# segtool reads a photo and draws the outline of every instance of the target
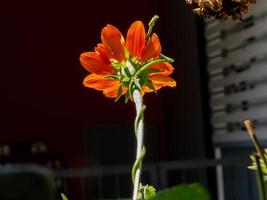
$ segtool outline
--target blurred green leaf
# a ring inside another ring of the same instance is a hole
[[[202,186],[199,184],[196,183],[192,184],[184,184],[173,187],[159,192],[155,198],[152,198],[152,200],[211,200],[211,198],[209,192]]]
[[[141,190],[140,192],[139,190],[137,197],[138,200],[140,199],[141,200],[143,195],[142,194]]]
[[[249,166],[248,165],[248,169],[252,170],[256,170],[257,168],[257,166],[253,165]]]
[[[62,200],[68,200],[68,199],[62,192],[61,194]]]
[[[144,199],[147,200],[152,200],[156,195],[156,189],[152,186],[148,186],[148,185],[144,187]]]

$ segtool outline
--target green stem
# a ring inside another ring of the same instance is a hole
[[[144,66],[139,69],[135,74],[134,77],[136,77],[136,78],[146,69],[150,66],[154,64],[160,63],[167,62],[171,63],[175,61],[174,60],[165,56],[162,58],[160,58],[149,61],[148,62],[144,64]]]
[[[256,175],[258,188],[260,200],[266,200],[266,190],[264,181],[264,177],[260,164],[260,159],[258,155],[253,156],[255,157],[257,169],[256,170]]]
[[[143,100],[142,95],[139,89],[137,87],[133,92],[133,99],[135,104],[136,110],[135,129],[135,133],[137,141],[136,160],[133,167],[132,171],[132,175],[134,187],[133,196],[133,200],[137,200],[140,187],[140,183],[142,166],[142,161],[145,155],[145,148],[143,143],[144,131],[144,120],[143,113],[145,108],[143,104]],[[138,82],[135,84],[139,84]]]
[[[163,58],[166,59],[167,62],[171,63],[175,62],[173,61],[175,60],[161,53],[160,55],[162,59]]]
[[[156,21],[157,21],[159,17],[160,16],[157,15],[153,16],[153,17],[150,21],[148,25],[149,25],[149,28],[147,34],[147,38],[149,38],[151,34]]]

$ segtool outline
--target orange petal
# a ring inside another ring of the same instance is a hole
[[[146,37],[145,28],[142,22],[140,21],[135,21],[130,27],[127,33],[126,43],[126,47],[128,50],[131,56],[136,57],[139,59],[141,55],[141,53],[145,45],[145,39]]]
[[[144,62],[145,62],[152,58],[158,58],[160,54],[161,50],[161,45],[158,37],[154,32],[150,39],[147,43],[142,51],[141,56],[141,61]]]
[[[123,37],[120,31],[115,27],[111,25],[108,25],[102,29],[101,36],[102,41],[105,47],[112,53],[112,57],[120,62],[124,60],[125,58],[125,51],[124,53],[125,42]]]
[[[167,76],[171,74],[173,72],[174,68],[171,64],[167,62],[162,62],[164,63],[157,63],[152,65],[147,68],[150,69],[156,69],[160,71],[158,72],[154,72],[149,74],[148,76],[153,76],[155,74],[161,74]]]
[[[103,90],[108,89],[120,84],[119,81],[114,80],[106,78],[102,77],[104,76],[94,74],[90,74],[85,78],[83,82],[84,86],[98,90]]]
[[[103,44],[98,44],[96,48],[95,46],[95,51],[98,52],[103,60],[104,61],[108,64],[109,62],[110,64],[110,60],[112,56],[108,49],[107,50]]]
[[[115,98],[119,95],[118,94],[119,87],[122,85],[118,82],[117,84],[110,88],[104,90],[103,93],[106,97],[111,98]],[[124,88],[122,94],[122,95],[126,93],[128,89],[126,88]]]
[[[99,54],[95,52],[85,52],[80,55],[80,61],[83,67],[90,72],[96,74],[100,74],[105,75],[114,73],[115,69],[112,67],[110,63],[108,64],[104,61],[100,55],[101,54]]]
[[[162,87],[168,86],[171,87],[175,87],[176,85],[176,81],[171,78],[167,76],[160,74],[154,74],[154,75],[149,77],[149,78],[152,82],[152,83],[157,91],[159,89]]]
[[[144,93],[148,93],[153,92],[155,91],[146,86],[143,86],[142,89],[142,95],[144,95]]]

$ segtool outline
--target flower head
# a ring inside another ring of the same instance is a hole
[[[187,0],[185,1],[189,4],[194,4],[194,10],[192,11],[200,16],[209,17],[221,18],[225,19],[229,16],[230,16],[234,19],[242,19],[242,13],[247,13],[249,4],[255,4],[257,0]]]
[[[144,24],[140,21],[135,21],[128,30],[126,40],[118,29],[112,25],[108,25],[103,28],[101,32],[101,43],[97,44],[93,52],[85,52],[80,55],[80,62],[85,69],[91,73],[91,74],[86,77],[83,82],[85,86],[91,88],[102,91],[105,96],[111,98],[118,98],[125,94],[126,101],[130,98],[133,90],[138,89],[144,94],[148,92],[152,92],[166,86],[172,87],[176,87],[176,82],[171,78],[169,76],[174,70],[173,66],[169,63],[174,61],[173,60],[161,54],[161,46],[160,41],[156,33],[151,34],[152,28],[157,17],[153,17],[150,23],[148,32],[146,35]]]

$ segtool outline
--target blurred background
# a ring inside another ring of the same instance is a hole
[[[266,2],[260,1],[245,18],[244,22],[238,21],[226,23],[213,20],[203,20],[192,13],[192,8],[183,1],[167,0],[138,0],[92,1],[86,0],[66,1],[0,0],[1,46],[1,89],[0,162],[3,166],[7,164],[37,164],[50,168],[54,173],[57,192],[64,192],[70,199],[120,199],[130,197],[132,189],[130,175],[130,169],[135,157],[135,140],[133,130],[133,123],[135,115],[134,105],[130,102],[126,104],[122,101],[116,103],[104,97],[101,92],[85,88],[81,83],[88,73],[79,64],[79,56],[82,52],[91,51],[100,40],[101,29],[107,24],[115,25],[125,35],[131,23],[136,20],[142,20],[146,25],[155,13],[161,17],[154,28],[161,40],[163,53],[175,59],[173,77],[177,82],[177,88],[164,88],[156,94],[147,94],[144,99],[147,109],[145,115],[146,128],[145,142],[147,149],[144,167],[144,183],[151,183],[161,189],[184,182],[200,182],[208,188],[214,199],[222,200],[251,199],[256,195],[253,173],[247,170],[249,155],[253,149],[248,137],[240,124],[245,118],[252,118],[258,126],[262,143],[267,138],[264,134],[267,116],[266,102],[267,96],[265,55],[266,51]]]

